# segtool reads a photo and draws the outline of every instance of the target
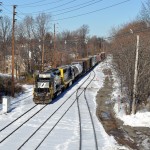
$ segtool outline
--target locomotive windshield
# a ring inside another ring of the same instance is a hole
[[[36,82],[44,82],[45,81],[49,82],[53,79],[49,78],[38,78],[37,77]]]
[[[35,92],[41,93],[48,92],[49,92],[49,89],[47,88],[35,88],[34,91]]]

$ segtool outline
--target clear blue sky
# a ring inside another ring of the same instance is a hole
[[[64,30],[71,30],[69,31],[75,30],[82,26],[84,24],[88,25],[90,30],[90,31],[89,35],[104,36],[102,37],[108,36],[111,29],[111,28],[128,22],[134,20],[140,11],[142,2],[147,1],[145,0],[128,0],[130,1],[122,0],[68,0],[15,0],[0,0],[3,4],[4,5],[0,6],[3,11],[0,15],[6,15],[11,16],[12,10],[12,6],[10,5],[18,5],[16,10],[17,14],[16,19],[21,20],[19,19],[24,18],[24,14],[22,13],[29,13],[34,16],[40,13],[41,12],[49,13],[52,15],[52,19],[51,26],[55,23],[57,24],[57,32],[60,32]],[[84,14],[83,16],[73,17],[74,16],[81,15]],[[67,17],[72,17],[74,18],[64,19],[65,18],[69,18]],[[121,4],[118,3],[123,3]]]

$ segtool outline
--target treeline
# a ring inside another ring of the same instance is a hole
[[[69,31],[69,30],[61,32],[62,33],[57,33],[57,24],[54,24],[54,29],[50,29],[50,24],[52,24],[51,20],[51,16],[43,13],[35,17],[31,16],[26,16],[23,20],[15,22],[15,66],[18,71],[18,75],[20,73],[20,69],[21,65],[20,64],[24,62],[25,72],[28,73],[32,73],[36,70],[42,70],[48,66],[56,67],[60,65],[70,63],[73,59],[83,57],[94,54],[99,53],[101,49],[102,38],[94,36],[90,37],[88,36],[89,32],[89,27],[86,25],[81,26],[80,28],[74,31]],[[12,47],[11,43],[12,35],[12,27],[11,20],[8,16],[3,16],[0,20],[0,66],[1,64],[0,72],[6,73],[7,71],[6,69],[8,64],[6,62],[8,56],[11,56],[11,51]]]
[[[150,39],[149,41],[150,33],[150,14],[147,12],[150,12],[150,0],[148,0],[147,3],[143,4],[143,7],[137,19],[118,28],[112,30],[111,40],[110,38],[109,40],[111,44],[110,51],[113,55],[113,57],[114,67],[117,72],[119,77],[120,77],[121,86],[120,88],[122,93],[126,94],[126,98],[130,101],[130,105],[132,105],[129,110],[136,114],[136,110],[140,108],[143,104],[147,105],[148,103],[148,99],[150,96],[150,43]],[[137,50],[138,48],[137,71],[137,79],[135,83],[135,65]],[[139,44],[137,43],[138,41],[138,35],[139,37]],[[136,90],[134,93],[135,86],[136,83]],[[135,101],[133,101],[134,99],[134,95],[135,93]]]

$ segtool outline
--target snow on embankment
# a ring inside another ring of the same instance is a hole
[[[124,95],[121,95],[120,85],[120,81],[118,77],[117,76],[116,72],[112,69],[112,73],[114,81],[114,86],[113,88],[114,90],[112,94],[112,98],[110,98],[115,100],[114,112],[115,110],[116,116],[116,117],[123,121],[124,123],[124,125],[128,125],[134,127],[149,127],[150,129],[150,112],[147,111],[149,110],[140,111],[135,114],[136,115],[130,114],[132,115],[126,115],[124,107],[124,104],[120,104],[120,109],[119,111],[118,106],[119,94],[121,98]]]

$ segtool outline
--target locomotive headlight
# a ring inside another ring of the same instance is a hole
[[[50,96],[50,93],[47,93],[46,96]]]
[[[34,95],[37,96],[38,95],[37,92],[34,92]]]

